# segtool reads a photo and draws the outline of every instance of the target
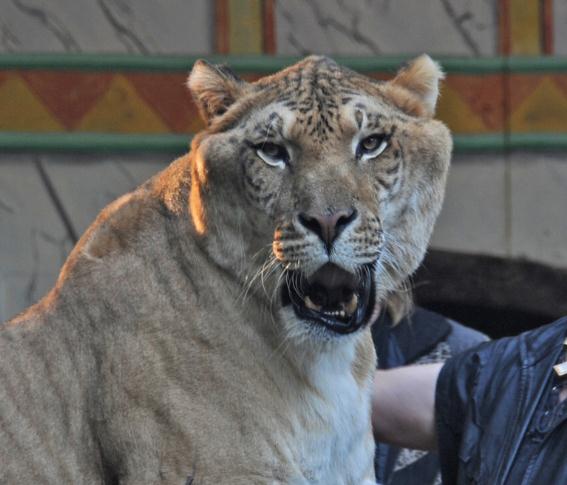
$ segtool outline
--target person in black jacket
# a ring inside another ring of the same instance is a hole
[[[418,307],[394,326],[388,313],[384,312],[372,328],[372,334],[378,357],[378,369],[388,369],[411,364],[422,364],[443,362],[452,356],[488,340],[486,335],[466,327],[439,314]],[[375,470],[378,483],[385,485],[433,485],[440,482],[440,471],[438,455],[421,450],[391,446],[385,443],[377,442],[375,457]]]
[[[552,324],[514,337],[482,344],[450,359],[445,363],[408,367],[376,372],[373,405],[373,423],[377,437],[398,444],[424,449],[438,448],[443,482],[447,485],[479,484],[502,485],[510,484],[535,485],[543,484],[560,485],[567,484],[567,463],[565,459],[567,438],[567,317]]]

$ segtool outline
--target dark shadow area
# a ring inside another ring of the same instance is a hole
[[[428,254],[413,279],[414,293],[417,304],[450,317],[464,324],[488,334],[493,338],[516,334],[550,322],[567,314],[567,271],[536,263],[515,259],[432,250]]]

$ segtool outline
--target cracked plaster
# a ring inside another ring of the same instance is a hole
[[[212,2],[205,0],[169,0],[163,3],[152,0],[60,0],[56,2],[48,0],[3,0],[0,24],[0,52],[101,52],[155,54],[206,54],[212,52],[212,29],[213,23]]]
[[[403,54],[427,52],[434,55],[489,56],[496,54],[497,22],[495,2],[487,0],[434,0],[426,2],[417,2],[410,0],[276,0],[276,25],[278,54],[292,55],[314,53],[341,55]]]

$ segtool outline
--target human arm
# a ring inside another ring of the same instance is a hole
[[[372,421],[375,438],[379,441],[406,448],[432,450],[436,449],[435,412],[435,394],[437,379],[442,366],[440,363],[402,367],[386,370],[376,370],[372,395]]]

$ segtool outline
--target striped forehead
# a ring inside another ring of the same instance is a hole
[[[357,96],[344,106],[343,111],[344,115],[352,119],[355,125],[358,130],[367,129],[373,129],[378,128],[385,118],[387,118],[390,110],[386,103],[380,100],[366,96]]]
[[[294,140],[307,138],[313,142],[327,142],[335,132],[342,132],[344,128],[339,125],[339,116],[334,121],[334,127],[330,121],[314,112],[307,124],[301,121],[306,118],[295,110],[285,107],[279,103],[268,107],[256,116],[253,126],[253,139],[264,140],[271,139]],[[371,128],[378,125],[380,117],[371,113],[367,114],[363,109],[351,107],[348,112],[342,115],[343,124],[347,123],[351,130],[357,132],[367,127]],[[321,119],[325,120],[330,126],[323,125]],[[312,127],[309,123],[319,122]]]
[[[340,119],[340,108],[342,104],[348,101],[349,95],[353,94],[353,88],[338,66],[324,62],[316,62],[298,69],[291,70],[278,79],[277,86],[278,95],[275,100],[276,104],[290,112],[296,125],[295,129],[305,135],[325,141],[335,133]]]
[[[344,125],[347,125],[356,131],[367,129],[377,129],[389,116],[389,106],[381,100],[364,95],[351,95],[348,99],[344,99],[342,103],[335,109],[326,111],[316,106],[309,111],[305,112],[286,101],[278,100],[263,108],[255,118],[254,133],[257,138],[280,137],[290,139],[306,135],[310,138],[325,141],[336,132],[344,130]]]
[[[293,130],[296,135],[302,135],[320,139],[324,141],[333,136],[337,130],[340,119],[338,106],[335,100],[328,96],[324,98],[318,97],[307,97],[305,96],[300,99],[290,100],[285,101],[279,100],[277,104],[282,118],[283,125],[290,131],[293,126]]]
[[[253,133],[256,138],[261,138],[266,139],[275,137],[284,138],[290,138],[291,130],[295,123],[295,117],[293,112],[289,109],[284,107],[279,103],[273,103],[259,111],[254,118],[255,122],[253,126]]]
[[[329,112],[315,107],[310,112],[303,112],[299,109],[288,106],[283,102],[279,101],[270,105],[257,115],[254,130],[256,136],[266,137],[275,136],[291,139],[306,136],[314,140],[326,141],[335,133],[340,129],[338,124],[340,119],[338,111]]]

